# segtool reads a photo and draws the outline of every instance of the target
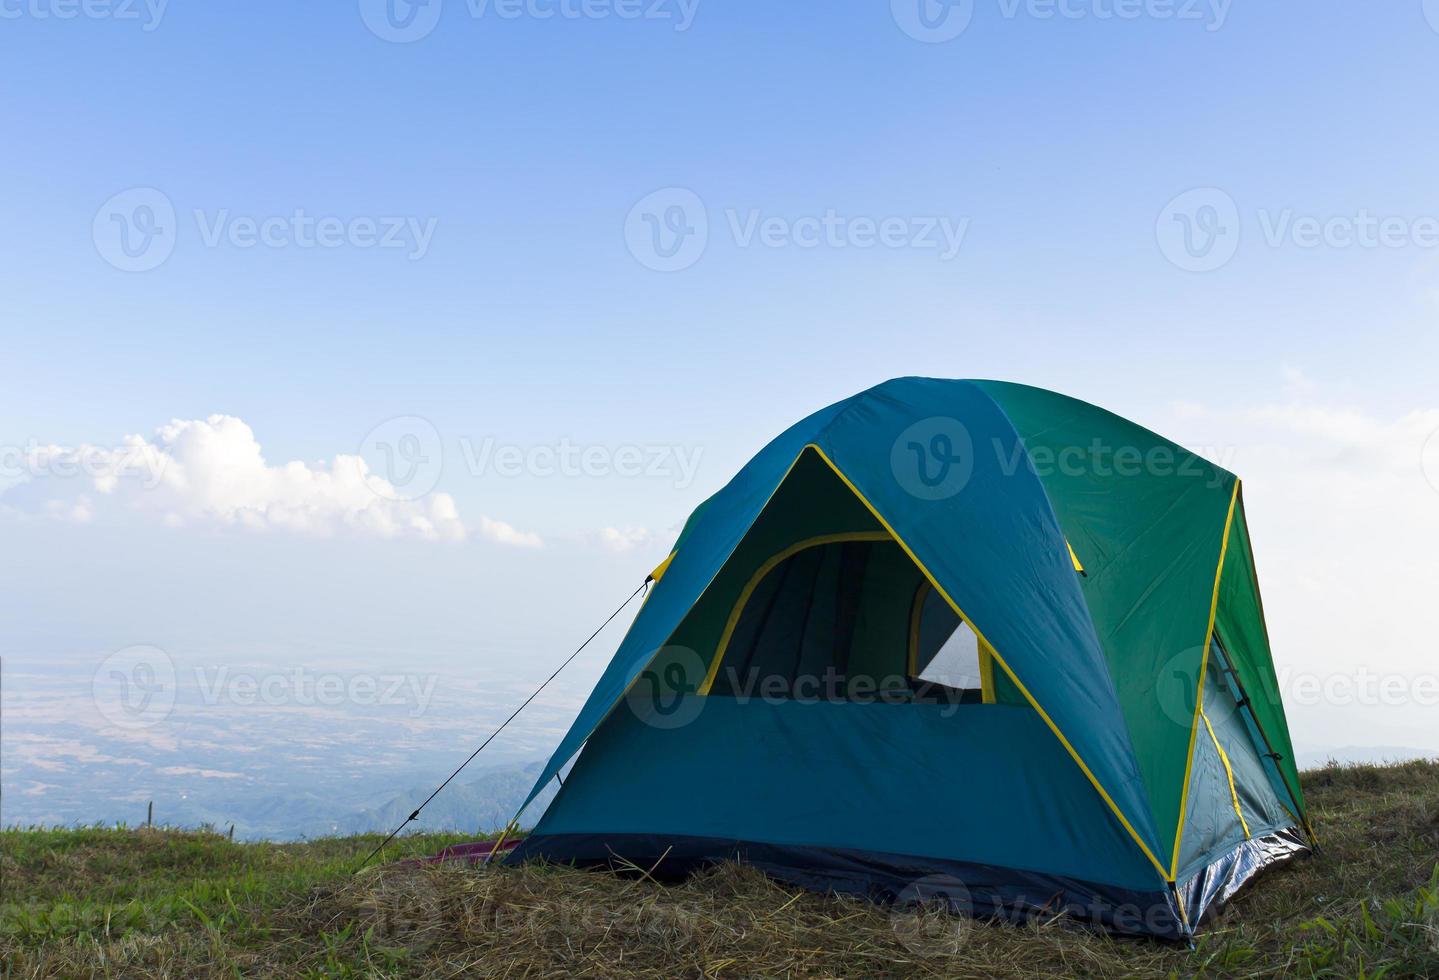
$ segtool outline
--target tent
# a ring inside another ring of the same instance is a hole
[[[1008,382],[897,378],[817,412],[778,436],[689,518],[621,645],[529,796],[558,779],[560,791],[510,859],[600,865],[626,862],[671,875],[732,858],[808,888],[895,901],[941,893],[974,915],[1015,919],[1063,912],[1120,932],[1184,939],[1260,870],[1314,847],[1266,632],[1240,484],[1236,476],[1122,417],[1061,394]]]

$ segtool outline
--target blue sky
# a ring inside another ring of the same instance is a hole
[[[0,237],[0,444],[114,447],[179,420],[242,419],[271,467],[298,460],[312,476],[357,451],[377,467],[372,432],[392,418],[421,418],[440,446],[433,493],[392,510],[403,521],[447,494],[464,537],[235,524],[217,496],[171,500],[184,513],[106,504],[80,481],[45,476],[0,495],[0,601],[10,654],[98,656],[133,643],[158,644],[179,660],[352,654],[378,664],[466,663],[517,682],[539,678],[665,554],[682,518],[774,434],[809,411],[896,374],[1007,378],[1080,395],[1219,455],[1245,478],[1279,661],[1329,677],[1369,666],[1415,682],[1432,666],[1439,490],[1424,479],[1424,439],[1438,426],[1439,270],[1436,92],[1439,77],[1439,3],[1266,5],[1154,0],[988,0],[922,7],[932,24],[967,27],[947,42],[912,37],[920,0],[820,5],[527,0],[513,17],[445,0],[428,35],[394,44],[366,26],[375,4],[103,6],[70,18],[67,0],[0,0],[0,198],[10,233]],[[519,449],[633,446],[696,460],[694,475],[496,475],[466,458],[486,441]],[[1435,710],[1411,701],[1392,711],[1327,703],[1291,707],[1298,742],[1418,745],[1434,749]],[[708,229],[688,267],[660,272],[627,230],[665,217],[679,188]],[[117,267],[115,200],[172,207],[162,261],[145,272]],[[297,213],[345,225],[337,247],[310,247],[293,224],[275,223],[275,245],[245,245],[246,226]],[[897,222],[897,245],[865,245],[867,223]],[[359,223],[398,229],[396,249],[370,244]],[[932,246],[939,227],[964,230],[954,255]],[[809,248],[796,241],[828,219],[841,231]],[[234,458],[200,446],[191,468]],[[1186,221],[1202,256],[1175,250]],[[332,491],[307,485],[305,500],[328,508]],[[603,659],[578,666],[578,693]],[[773,246],[744,228],[775,226]]]

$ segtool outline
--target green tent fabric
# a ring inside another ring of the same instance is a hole
[[[1058,905],[1120,931],[1182,937],[1262,867],[1306,850],[1309,832],[1270,654],[1237,477],[1149,431],[1095,406],[1051,392],[1003,382],[904,378],[884,383],[818,412],[781,434],[689,519],[617,653],[536,784],[532,798],[580,753],[555,799],[513,858],[605,863],[618,857],[675,871],[733,856],[812,887],[894,898],[934,875],[963,882],[976,913],[1016,918]]]

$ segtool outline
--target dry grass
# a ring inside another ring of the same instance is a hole
[[[860,901],[827,898],[781,887],[752,869],[726,864],[669,888],[644,878],[531,867],[477,875],[457,869],[429,868],[390,873],[375,880],[356,881],[326,904],[332,926],[352,922],[405,947],[422,949],[433,974],[550,977],[585,975],[667,978],[678,976],[1003,976],[1042,973],[1117,975],[1160,965],[1168,952],[1151,944],[1114,941],[1051,924],[1021,928],[982,925],[937,911],[898,912]],[[416,897],[428,908],[415,917]]]
[[[551,868],[386,867],[351,876],[346,871],[366,848],[361,838],[287,846],[230,844],[212,835],[124,831],[6,832],[3,836],[4,901],[0,908],[0,948],[6,976],[426,976],[565,977],[942,976],[946,977],[1119,976],[1439,976],[1439,765],[1415,763],[1389,768],[1331,768],[1305,774],[1306,789],[1327,853],[1271,871],[1238,898],[1201,938],[1196,951],[1140,940],[1119,940],[1057,921],[1016,926],[983,924],[923,910],[892,909],[790,889],[746,868],[725,865],[678,884],[664,885],[645,877]],[[417,837],[404,843],[411,852],[432,850],[449,840]]]

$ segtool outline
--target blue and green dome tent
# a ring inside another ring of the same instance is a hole
[[[938,881],[976,914],[1016,918],[1064,911],[1122,932],[1184,938],[1262,868],[1309,850],[1313,844],[1271,656],[1238,477],[1142,427],[1078,399],[1002,381],[891,380],[815,413],[779,436],[689,518],[622,644],[528,798],[559,777],[560,791],[510,860],[632,864],[674,874],[729,858],[814,889],[895,899]]]

